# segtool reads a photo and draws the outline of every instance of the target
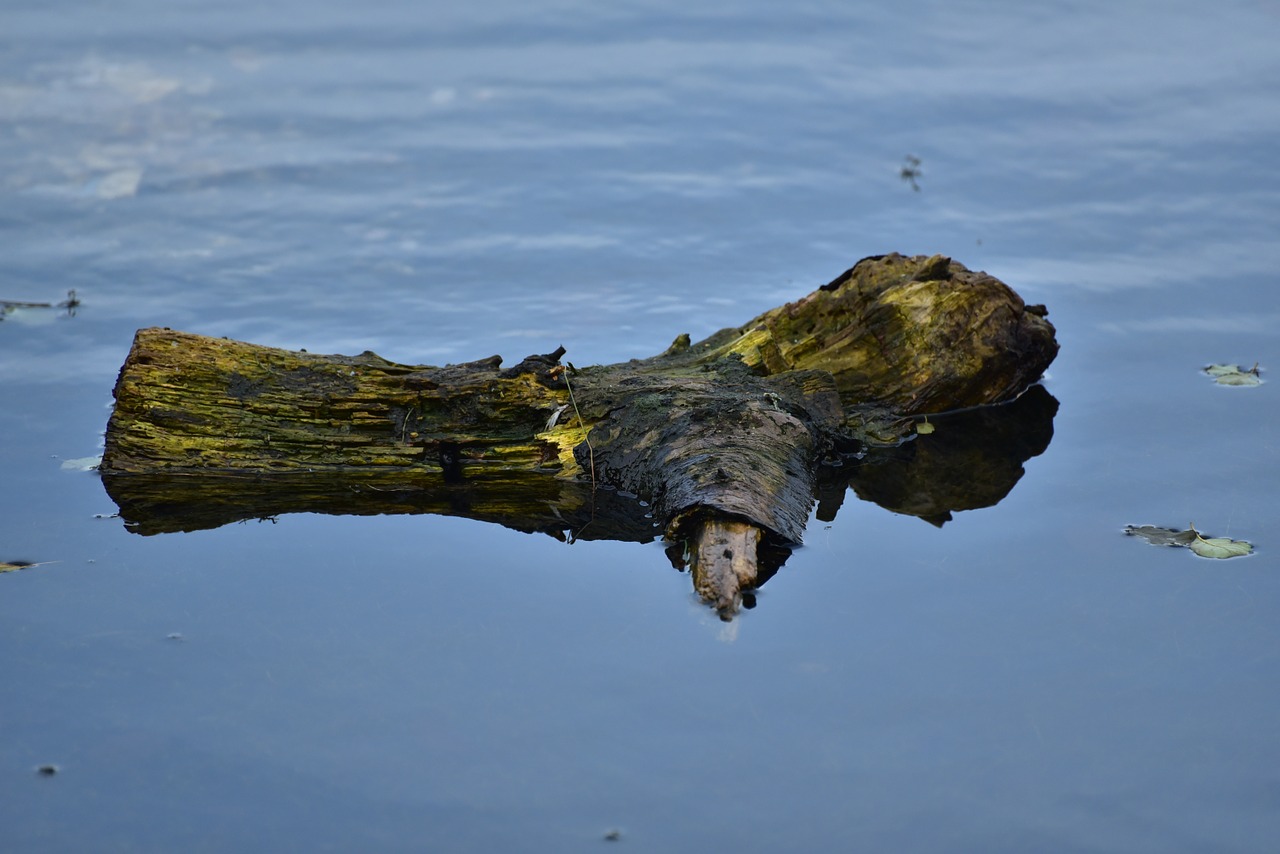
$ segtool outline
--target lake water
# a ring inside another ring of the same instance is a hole
[[[376,3],[10,2],[0,18],[0,299],[55,303],[76,290],[78,310],[16,309],[0,321],[0,559],[50,562],[0,576],[0,847],[7,851],[579,851],[615,844],[642,851],[1271,851],[1280,835],[1280,413],[1275,384],[1226,389],[1198,372],[1211,361],[1280,366],[1280,169],[1280,11],[1270,2],[834,3]],[[721,624],[654,544],[555,541],[461,518],[290,515],[187,534],[134,535],[82,460],[99,453],[114,380],[136,328],[157,325],[277,346],[440,364],[503,354],[508,363],[564,345],[579,366],[656,354],[682,331],[699,337],[809,292],[867,254],[947,254],[1047,305],[1063,348],[1044,383],[1060,403],[1051,444],[998,506],[959,513],[941,528],[849,496],[834,522],[811,521],[805,542],[740,619]],[[1216,562],[1121,535],[1126,523],[1186,526],[1255,543],[1254,556]],[[909,155],[921,160],[918,192],[898,174]]]

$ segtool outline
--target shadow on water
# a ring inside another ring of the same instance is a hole
[[[386,474],[312,473],[239,476],[188,474],[167,475],[105,474],[102,480],[128,530],[143,536],[210,529],[248,520],[271,520],[290,512],[342,515],[446,515],[488,522],[522,532],[546,534],[562,542],[609,540],[650,543],[663,533],[646,503],[629,494],[537,474],[505,472],[470,477],[462,483],[448,482],[441,471]],[[1048,449],[1059,402],[1038,384],[1012,402],[931,417],[932,431],[892,448],[873,449],[835,465],[821,467],[815,497],[819,521],[833,521],[849,492],[900,515],[914,516],[940,527],[956,512],[994,506],[1010,492],[1024,473],[1023,463]],[[761,545],[757,588],[778,572],[791,552],[784,546],[767,543]],[[676,568],[685,569],[681,544],[672,544],[667,553]]]

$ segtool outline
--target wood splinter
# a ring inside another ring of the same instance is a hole
[[[722,620],[729,621],[738,611],[742,602],[742,591],[754,589],[757,581],[757,551],[763,536],[761,529],[745,521],[723,518],[710,518],[700,524],[690,544],[690,569],[695,590],[702,599],[717,611]]]

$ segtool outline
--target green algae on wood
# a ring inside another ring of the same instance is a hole
[[[1027,306],[1014,290],[986,273],[974,272],[943,256],[909,258],[893,254],[865,259],[801,300],[768,311],[736,330],[740,334],[722,350],[741,353],[747,364],[760,364],[770,373],[799,369],[819,369],[831,374],[847,407],[880,406],[905,417],[1001,402],[1017,396],[1041,376],[1059,349],[1044,305]]]

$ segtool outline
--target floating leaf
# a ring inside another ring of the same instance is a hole
[[[1180,531],[1175,529],[1148,525],[1140,526],[1129,525],[1123,530],[1126,535],[1142,537],[1154,545],[1180,547],[1187,547],[1200,557],[1223,559],[1251,554],[1254,546],[1245,541],[1238,541],[1227,538],[1206,538],[1192,526],[1185,530]]]
[[[1261,384],[1260,372],[1257,362],[1253,367],[1247,370],[1237,365],[1223,364],[1212,364],[1203,369],[1206,374],[1214,378],[1216,383],[1231,386],[1257,386]]]
[[[1202,557],[1221,559],[1247,555],[1252,552],[1252,545],[1244,541],[1238,541],[1227,538],[1204,538],[1198,535],[1188,546],[1194,553]]]
[[[1243,373],[1229,374],[1217,377],[1215,382],[1219,384],[1233,386],[1257,386],[1261,384],[1260,378],[1253,374],[1247,372]]]
[[[916,431],[918,435],[925,435],[932,434],[935,430],[935,426],[926,420],[921,423],[916,425]]]

